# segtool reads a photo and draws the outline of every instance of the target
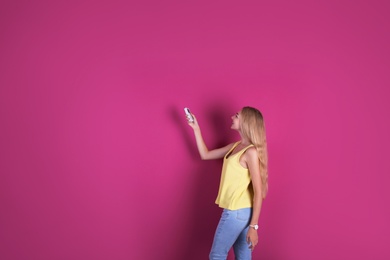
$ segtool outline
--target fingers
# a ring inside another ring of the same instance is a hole
[[[254,241],[248,236],[246,240],[247,240],[247,242],[249,245],[249,247],[247,247],[253,251],[255,247],[255,245],[256,247],[258,243],[256,240],[256,242]]]
[[[186,115],[186,118],[189,125],[195,125],[197,124],[196,117],[192,114],[190,115]]]
[[[190,115],[187,115],[186,117],[188,122],[191,123],[193,123],[193,121]]]
[[[249,247],[247,247],[253,251],[255,248],[255,247],[257,244],[250,243]]]

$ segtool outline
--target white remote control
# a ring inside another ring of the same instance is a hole
[[[189,123],[190,122],[194,122],[194,119],[189,109],[190,108],[185,107],[187,108],[184,108],[185,114],[187,115]]]

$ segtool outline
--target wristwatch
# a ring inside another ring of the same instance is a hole
[[[258,230],[259,226],[256,224],[252,225],[249,225],[249,227],[251,227],[255,229],[256,230]]]

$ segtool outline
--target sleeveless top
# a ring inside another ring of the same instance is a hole
[[[226,209],[233,210],[244,208],[253,207],[253,199],[254,195],[250,177],[249,170],[245,168],[241,165],[239,161],[242,154],[249,148],[254,145],[249,145],[235,154],[230,154],[233,150],[240,142],[236,142],[226,155],[225,154],[223,164],[218,195],[215,203],[219,205],[219,207]]]

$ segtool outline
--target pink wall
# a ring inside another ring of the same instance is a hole
[[[238,135],[230,130],[230,116],[244,105],[251,105],[263,110],[267,123],[270,163],[270,191],[261,215],[260,244],[254,253],[254,259],[290,260],[353,259],[390,259],[389,241],[390,233],[389,148],[390,144],[389,99],[389,1],[281,1],[266,2],[208,1],[133,1],[65,1],[61,4],[56,1],[3,1],[0,5],[0,249],[1,259],[92,259],[193,260],[206,259],[220,212],[214,203],[219,181],[221,161],[201,161],[196,151],[193,135],[184,118],[183,107],[188,105],[197,116],[210,148],[235,140]]]

